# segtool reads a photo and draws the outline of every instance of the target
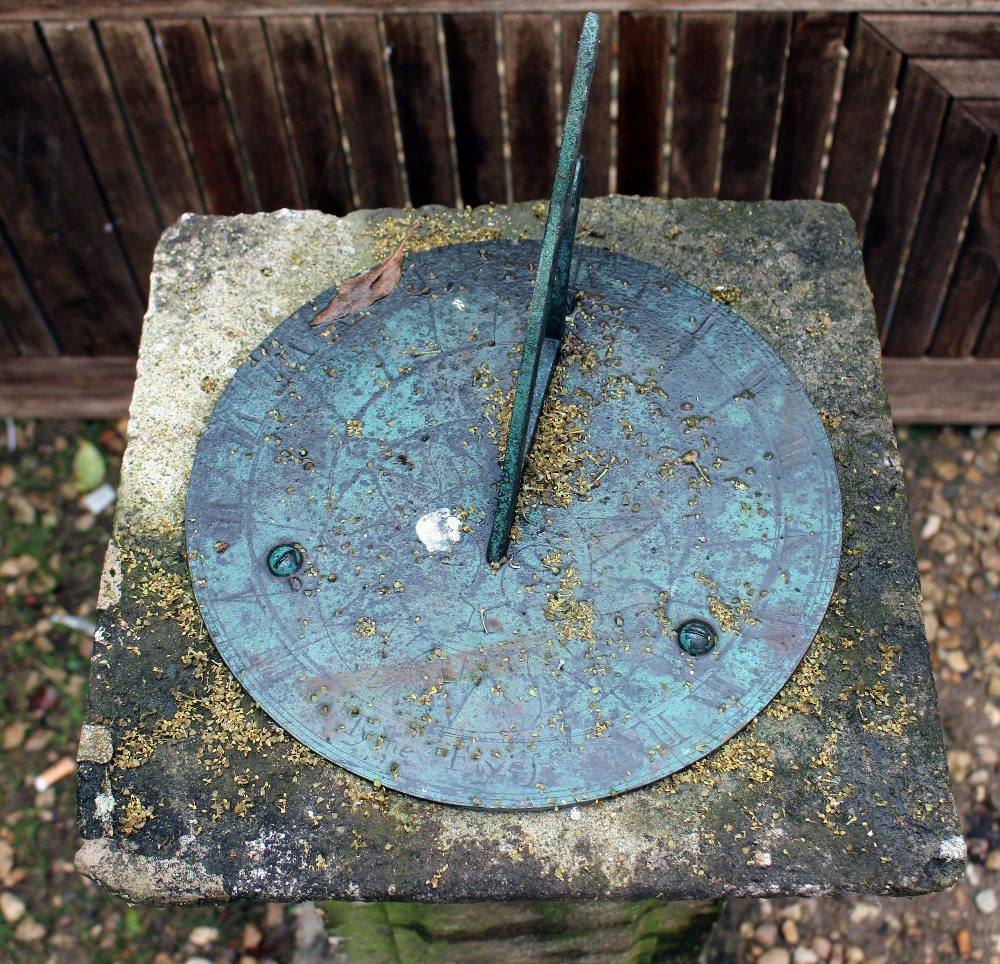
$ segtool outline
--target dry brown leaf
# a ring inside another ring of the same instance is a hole
[[[319,326],[336,320],[367,307],[391,293],[401,278],[405,244],[416,230],[418,225],[414,224],[391,255],[378,265],[344,281],[340,286],[335,297],[324,310],[317,314],[310,324],[314,326]]]

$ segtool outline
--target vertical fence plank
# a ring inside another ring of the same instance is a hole
[[[1000,322],[992,317],[993,307],[1000,292],[1000,141],[1000,100],[971,103],[967,105],[975,117],[990,133],[993,139],[992,149],[983,175],[978,198],[971,214],[963,243],[930,351],[933,356],[958,358],[982,352],[987,358],[994,325]]]
[[[556,163],[555,46],[554,17],[547,14],[504,14],[503,21],[513,184],[513,201],[550,197]]]
[[[99,22],[97,26],[102,48],[159,211],[162,224],[170,224],[187,211],[204,212],[204,205],[181,129],[174,111],[148,25],[144,21],[112,20]]]
[[[4,231],[0,228],[0,314],[10,350],[7,355],[33,356],[58,354],[58,346],[50,330],[43,312],[17,263]]]
[[[431,15],[386,16],[385,25],[390,51],[389,62],[392,74],[411,201],[414,206],[433,203],[453,206],[456,201],[442,66],[439,54],[436,18]]]
[[[443,16],[451,100],[454,120],[460,191],[464,204],[472,206],[491,202],[504,202],[507,198],[504,175],[502,122],[495,18],[488,14],[456,14]]]
[[[990,135],[957,102],[951,108],[941,138],[933,170],[926,191],[918,227],[913,239],[897,302],[888,320],[888,334],[885,345],[889,355],[916,357],[924,354],[931,342],[935,320],[944,296],[948,273],[990,142]]]
[[[939,357],[959,358],[973,354],[1000,280],[1000,155],[994,151],[974,210],[969,222],[961,253],[951,280],[947,297],[934,338],[930,354]]]
[[[719,196],[726,199],[741,200],[761,200],[768,196],[771,154],[778,119],[777,114],[785,68],[786,53],[792,19],[791,15],[782,13],[744,13],[737,18]]]
[[[726,80],[726,71],[733,20],[729,14],[682,14],[679,29],[673,108],[672,144],[669,183],[670,197],[714,197]]]
[[[262,23],[258,18],[223,18],[210,20],[210,29],[217,44],[236,121],[236,135],[240,138],[256,191],[258,204],[265,210],[302,207],[302,198],[293,162]]]
[[[620,15],[619,49],[620,75],[619,79],[618,190],[624,194],[657,195],[660,190],[663,166],[667,87],[670,64],[670,15],[663,13],[624,13]]]
[[[583,196],[596,197],[607,195],[610,187],[611,127],[611,86],[613,15],[602,16],[601,34],[587,114],[581,142],[581,154],[586,158],[583,190]],[[577,50],[585,14],[562,14],[561,20],[562,36],[562,64],[563,102],[567,101],[577,54]]]
[[[841,53],[849,21],[848,14],[811,13],[795,16],[770,196],[776,199],[815,198],[819,183],[826,139],[829,128]]]
[[[164,20],[154,24],[190,138],[210,211],[214,214],[232,214],[256,210],[256,204],[250,186],[246,183],[236,140],[229,120],[227,107],[205,26],[200,20]]]
[[[4,314],[2,305],[0,305],[0,358],[13,358],[18,356],[18,352],[11,335],[8,334],[6,320]]]
[[[116,236],[105,228],[110,219],[43,49],[31,24],[0,25],[0,87],[6,100],[0,114],[0,214],[12,244],[64,350],[73,354],[115,354],[135,349],[143,305]]]
[[[146,295],[154,248],[162,227],[158,215],[148,191],[93,30],[87,21],[77,21],[45,25],[44,34],[55,67],[112,217],[114,228],[120,235],[125,254],[138,287]]]
[[[341,141],[341,133],[332,92],[331,80],[318,22],[314,17],[268,17],[266,28],[283,92],[293,143],[302,177],[306,204],[324,212],[343,215],[354,207],[351,188]]]
[[[405,197],[397,158],[391,107],[377,22],[374,16],[334,16],[325,18],[324,22],[332,53],[333,68],[343,107],[343,123],[350,147],[351,163],[361,207],[401,207]]]
[[[1000,299],[995,298],[988,314],[979,343],[976,349],[976,358],[1000,358]]]
[[[844,204],[854,219],[861,235],[870,197],[872,180],[878,163],[888,109],[895,90],[902,56],[889,45],[862,19],[857,24],[846,72],[824,191],[824,199]]]
[[[947,94],[920,70],[908,64],[893,118],[866,229],[863,249],[866,272],[873,295],[876,315],[883,330],[895,290],[899,269],[919,211],[919,203],[929,176],[941,126],[948,103]]]

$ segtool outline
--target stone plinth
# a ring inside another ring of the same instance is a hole
[[[166,232],[157,250],[114,533],[104,573],[80,777],[80,813],[85,841],[77,860],[80,870],[131,900],[178,902],[245,898],[287,901],[317,898],[408,901],[709,899],[726,895],[915,894],[946,887],[961,874],[966,853],[948,782],[902,477],[882,380],[873,313],[853,224],[843,208],[812,202],[744,204],[611,198],[583,203],[580,243],[604,247],[663,266],[704,289],[720,289],[795,371],[828,430],[838,464],[844,507],[844,550],[833,602],[807,658],[778,697],[754,723],[712,756],[667,780],[619,798],[568,810],[531,813],[477,812],[424,802],[374,786],[320,759],[286,736],[250,700],[219,659],[199,620],[183,554],[183,498],[198,435],[235,368],[274,326],[312,296],[383,257],[415,217],[421,224],[415,247],[497,238],[540,238],[544,211],[529,204],[472,211],[358,212],[342,219],[311,212],[216,218],[187,216]]]

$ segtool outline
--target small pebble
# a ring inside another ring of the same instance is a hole
[[[970,932],[966,927],[957,932],[954,939],[957,952],[963,957],[968,956],[972,949],[972,940]]]
[[[792,958],[790,952],[784,948],[776,947],[766,951],[758,960],[758,964],[791,964]]]
[[[754,932],[754,938],[758,944],[765,948],[773,947],[777,944],[778,938],[778,929],[776,924],[772,922],[764,922],[757,927]]]
[[[825,937],[819,936],[812,941],[812,947],[820,959],[824,961],[828,960],[832,952],[833,947],[832,942]]]
[[[943,481],[948,482],[953,481],[959,475],[959,467],[955,462],[949,461],[940,461],[934,467],[934,474]]]
[[[820,959],[818,954],[812,948],[804,946],[798,946],[793,953],[793,960],[794,964],[819,964]]]
[[[25,526],[34,526],[37,516],[36,508],[23,496],[18,492],[14,491],[7,498],[7,504],[13,515],[15,521]]]
[[[960,650],[950,650],[940,654],[942,660],[954,673],[961,674],[967,673],[971,670],[971,666],[965,654]]]
[[[7,923],[15,923],[23,917],[26,911],[26,907],[24,901],[12,892],[6,891],[0,894],[0,912]]]
[[[46,931],[44,927],[32,918],[26,917],[19,923],[15,932],[15,936],[16,940],[22,943],[35,943],[40,941],[45,937]]]
[[[10,875],[14,866],[15,856],[13,846],[6,840],[0,838],[0,880],[4,879]]]
[[[790,919],[786,919],[781,926],[781,930],[782,936],[786,943],[793,946],[799,944],[799,934],[796,922]]]
[[[193,929],[188,938],[189,942],[194,946],[198,948],[204,948],[218,941],[219,937],[219,932],[217,928],[206,926],[198,926]]]
[[[94,525],[96,521],[96,517],[92,513],[86,512],[81,515],[75,520],[74,525],[75,530],[79,532],[89,531]]]
[[[973,764],[973,758],[971,753],[967,751],[959,749],[951,749],[947,751],[947,756],[953,780],[960,782],[964,782]]]
[[[940,531],[943,519],[938,515],[929,513],[920,533],[922,539],[929,540]]]
[[[285,918],[285,905],[277,902],[268,902],[265,906],[265,910],[263,922],[263,930],[268,931],[275,930],[283,926]]]
[[[46,728],[41,728],[36,730],[30,735],[24,745],[25,751],[29,753],[36,753],[43,749],[49,743],[53,736],[53,732]]]
[[[254,923],[250,922],[245,925],[242,936],[242,945],[244,950],[253,950],[259,947],[263,937],[262,932]]]
[[[26,554],[7,559],[0,563],[0,578],[13,579],[29,574],[38,568],[40,562],[34,557]]]
[[[985,915],[992,915],[997,911],[998,905],[998,901],[994,890],[990,889],[984,889],[975,895],[974,901],[978,910]]]
[[[6,726],[3,731],[2,744],[4,750],[8,750],[15,749],[23,743],[27,729],[26,721],[18,720]]]

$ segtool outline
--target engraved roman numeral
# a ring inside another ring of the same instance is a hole
[[[767,368],[758,367],[752,369],[747,373],[746,377],[741,380],[742,392],[748,392],[756,395],[769,385],[773,378],[773,374],[771,370]]]
[[[257,362],[256,369],[258,373],[266,376],[272,379],[276,377],[286,381],[291,371],[284,359],[276,356],[273,352],[277,349],[269,349],[267,354],[258,353],[257,355],[251,357]]]
[[[257,437],[260,430],[260,423],[246,414],[236,412],[227,423],[225,437],[226,441],[237,446],[253,450],[257,444]]]
[[[283,342],[286,358],[288,357],[289,350],[296,352],[301,358],[302,362],[312,357],[320,346],[317,339],[301,342],[299,340],[286,337]],[[297,359],[288,359],[291,360],[299,360]]]
[[[811,461],[815,457],[816,449],[815,441],[806,434],[800,432],[790,438],[782,440],[780,449],[777,454],[783,468],[787,470],[798,468]]]

